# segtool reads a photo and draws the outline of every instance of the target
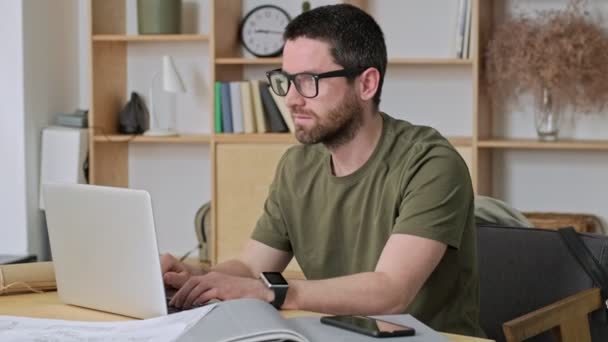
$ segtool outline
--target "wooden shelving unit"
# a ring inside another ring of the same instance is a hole
[[[125,35],[125,0],[91,0],[93,4],[91,45],[92,67],[92,105],[89,120],[91,127],[101,128],[106,135],[91,132],[90,147],[91,179],[93,183],[114,186],[128,186],[128,144],[204,144],[209,146],[210,160],[213,239],[211,245],[212,263],[222,261],[235,255],[255,224],[263,205],[277,162],[285,150],[297,142],[291,134],[217,134],[211,131],[207,134],[164,137],[125,136],[117,134],[116,114],[127,99],[127,43],[146,43],[179,42],[208,45],[209,75],[206,89],[213,89],[215,81],[235,81],[244,79],[248,67],[265,66],[280,66],[282,58],[244,58],[238,40],[238,26],[243,14],[242,0],[210,0],[209,35]],[[590,151],[608,151],[608,141],[562,141],[548,143],[531,140],[494,138],[492,121],[502,113],[492,113],[483,72],[483,52],[478,48],[486,45],[493,29],[494,7],[503,5],[505,0],[473,0],[471,36],[471,59],[431,58],[389,58],[389,66],[433,67],[432,72],[443,73],[444,69],[461,68],[471,75],[472,111],[469,116],[472,123],[471,136],[449,138],[468,164],[476,191],[481,194],[493,195],[493,156],[496,151],[507,150]],[[368,0],[344,1],[366,8]],[[213,95],[210,98],[206,112],[214,113]],[[214,128],[214,117],[210,114],[209,127]]]
[[[210,75],[207,89],[213,89],[214,82],[242,80],[247,66],[280,66],[282,58],[244,58],[238,40],[238,28],[243,12],[242,0],[210,0],[210,11],[209,34],[151,35],[130,35],[125,33],[126,21],[125,5],[127,0],[92,0],[91,54],[92,62],[92,106],[89,121],[91,126],[90,147],[91,181],[96,184],[125,187],[129,185],[128,152],[130,144],[201,144],[209,146],[210,155],[213,240],[211,244],[211,256],[214,263],[234,256],[254,225],[261,209],[278,160],[285,150],[297,142],[292,134],[277,133],[257,134],[218,134],[182,135],[174,137],[155,137],[124,135],[118,134],[116,114],[127,99],[127,45],[132,44],[156,44],[166,42],[178,42],[208,45]],[[478,57],[468,59],[428,58],[389,58],[389,65],[398,66],[467,67],[476,73],[480,64]],[[474,136],[448,138],[461,153],[474,174],[477,168],[478,152],[487,148]],[[343,0],[365,9],[367,5],[367,0]],[[475,0],[474,18],[479,16],[479,0]],[[211,98],[207,112],[214,113],[213,95]],[[473,36],[477,37],[476,22],[476,18],[473,25]],[[208,118],[212,130],[214,126],[214,116]],[[292,265],[288,269],[296,273],[299,267]],[[474,89],[476,103],[478,89]],[[478,115],[475,107],[474,119]]]
[[[206,144],[210,143],[212,139],[210,135],[182,135],[166,137],[136,135],[128,135],[121,134],[117,135],[96,135],[93,140],[97,143],[157,143],[180,144],[184,144],[201,143]]]
[[[596,140],[561,140],[553,142],[546,142],[528,139],[489,139],[487,140],[480,140],[478,143],[478,147],[486,149],[510,149],[533,150],[561,150],[608,151],[608,141]]]
[[[454,59],[410,58],[393,58],[388,60],[388,65],[439,65],[437,66],[446,65],[446,66],[453,65],[473,65],[473,59]],[[229,57],[217,58],[215,62],[219,65],[281,65],[281,58],[259,58],[255,59],[251,58]]]
[[[217,58],[214,62],[218,65],[281,65],[281,58],[255,58],[257,59],[252,58],[230,57],[226,57],[224,58]]]
[[[231,143],[236,144],[259,143],[268,143],[291,144],[295,144],[298,142],[291,133],[267,133],[263,134],[215,134],[213,139],[217,143]]]
[[[111,34],[97,34],[92,37],[93,42],[163,42],[205,42],[209,41],[209,36],[197,34],[184,34],[162,35],[133,35]]]
[[[465,65],[472,66],[474,62],[472,59],[455,59],[427,58],[392,58],[388,60],[388,65],[412,65],[416,66],[421,65],[435,65],[440,66],[461,65]]]

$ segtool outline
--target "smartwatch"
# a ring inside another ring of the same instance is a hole
[[[286,297],[287,291],[289,286],[287,282],[280,272],[263,272],[259,275],[261,279],[267,287],[273,291],[275,295],[274,300],[271,304],[277,309],[280,309],[284,302]]]

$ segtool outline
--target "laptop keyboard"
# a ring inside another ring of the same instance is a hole
[[[168,297],[166,298],[167,310],[168,314],[170,314],[183,311],[186,310],[190,310],[188,309],[180,308],[173,306],[169,304],[171,299],[172,298]],[[192,309],[210,304],[221,302],[218,300],[211,300],[206,303],[199,306],[195,306],[190,309]]]
[[[167,298],[166,302],[167,304],[167,313],[170,314],[183,311],[184,309],[173,306],[169,304],[170,300],[170,298]]]

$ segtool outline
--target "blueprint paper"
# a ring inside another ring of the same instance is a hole
[[[151,319],[132,321],[108,322],[90,322],[59,320],[41,319],[11,316],[0,316],[0,341],[7,342],[36,341],[63,342],[82,341],[95,342],[118,341],[156,342],[175,341],[212,310],[216,305],[208,305],[203,307]]]

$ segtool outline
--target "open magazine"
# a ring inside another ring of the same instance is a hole
[[[376,338],[322,324],[319,316],[283,318],[280,312],[268,303],[254,299],[240,299],[218,303],[214,310],[202,319],[178,340],[185,342],[203,341],[226,342],[252,342],[281,341],[307,342],[326,341],[338,341],[361,342],[380,341]],[[407,342],[424,341],[449,341],[446,337],[425,325],[410,315],[390,315],[386,316],[377,316],[377,318],[412,327],[416,330],[415,336],[387,338],[382,338],[381,341],[403,341]]]

